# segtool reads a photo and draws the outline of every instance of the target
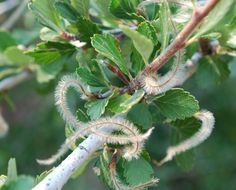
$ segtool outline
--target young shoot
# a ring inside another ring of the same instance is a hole
[[[208,111],[203,110],[194,114],[194,117],[198,119],[202,122],[201,127],[198,132],[196,132],[193,136],[186,140],[176,145],[172,146],[167,149],[167,154],[164,159],[163,159],[157,164],[162,165],[167,162],[172,160],[174,156],[181,153],[193,148],[197,146],[206,140],[210,135],[211,134],[214,127],[215,119],[212,113]]]

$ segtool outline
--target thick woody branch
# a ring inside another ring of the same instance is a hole
[[[104,142],[95,135],[91,135],[79,145],[65,160],[43,179],[40,183],[35,186],[32,190],[58,190],[62,189],[63,185],[68,181],[70,177],[75,171],[77,169],[95,152],[101,148],[104,143]]]
[[[201,22],[209,13],[216,5],[219,1],[220,0],[208,0],[204,7],[199,7],[194,10],[193,14],[191,19],[181,32],[179,33],[175,39],[169,46],[164,53],[163,53],[159,56],[149,65],[145,68],[144,73],[148,75],[154,72],[155,72],[162,66],[178,51],[186,46],[186,42],[189,37],[191,34]]]
[[[9,11],[15,7],[19,2],[15,0],[9,0],[7,1],[1,2],[0,5],[0,15],[1,15]]]

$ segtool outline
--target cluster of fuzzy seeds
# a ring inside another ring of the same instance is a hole
[[[130,146],[126,146],[123,152],[123,157],[128,160],[130,160],[133,158],[137,158],[141,152],[143,148],[144,142],[150,135],[153,129],[153,128],[149,129],[146,133],[142,134],[139,131],[134,125],[127,120],[120,118],[103,118],[93,121],[86,123],[79,121],[76,117],[71,111],[68,105],[67,100],[67,93],[69,88],[73,88],[83,95],[89,94],[86,89],[77,77],[73,75],[64,76],[57,86],[55,96],[56,101],[56,105],[63,118],[66,122],[69,125],[75,130],[74,134],[66,140],[57,153],[50,158],[45,160],[38,160],[39,163],[48,165],[53,163],[66,153],[69,148],[79,137],[94,134],[100,139],[107,143],[111,143],[124,145],[127,144],[131,144]],[[120,135],[116,135],[112,133],[114,131],[120,131],[123,133]]]

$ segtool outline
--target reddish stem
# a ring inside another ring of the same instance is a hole
[[[145,68],[144,73],[148,75],[154,72],[155,72],[169,60],[175,53],[181,49],[186,47],[186,42],[188,38],[194,30],[200,23],[209,13],[216,5],[219,1],[220,0],[208,0],[205,6],[203,7],[196,8],[194,11],[191,19],[181,32],[179,33],[175,39],[169,46],[164,53],[159,56],[149,65]]]
[[[128,85],[130,81],[128,79],[122,72],[119,68],[109,63],[106,63],[107,66],[110,71],[117,75],[120,80],[125,84]]]
[[[64,31],[61,31],[60,36],[66,40],[71,41],[75,41],[76,39],[76,37],[74,35]]]

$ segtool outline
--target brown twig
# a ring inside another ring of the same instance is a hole
[[[200,38],[198,41],[200,46],[199,51],[204,55],[213,55],[217,53],[217,49],[219,46],[218,47],[219,43],[218,40],[210,41],[208,39],[204,38]]]
[[[209,13],[216,5],[219,1],[220,0],[208,0],[205,6],[203,7],[199,7],[194,10],[193,14],[191,19],[181,32],[179,33],[175,39],[169,46],[165,52],[158,57],[149,65],[145,68],[144,73],[147,74],[147,75],[157,71],[160,67],[164,65],[175,53],[186,46],[186,42],[188,38],[191,34],[196,28],[200,23]]]
[[[122,72],[119,68],[109,63],[104,63],[106,64],[108,69],[116,75],[117,75],[120,80],[125,84],[128,85],[130,81],[128,79]]]
[[[116,149],[113,154],[110,162],[108,166],[108,167],[110,170],[115,171],[116,170],[116,166],[117,158],[118,154],[116,153],[118,153]]]
[[[155,72],[161,67],[172,57],[180,50],[183,48],[185,48],[187,44],[186,43],[189,37],[192,33],[202,21],[211,11],[216,5],[219,1],[220,0],[208,0],[206,4],[202,7],[199,7],[194,10],[193,14],[191,19],[184,28],[176,37],[175,39],[160,56],[159,56],[150,64],[145,68],[143,72],[136,76],[129,84],[129,85],[119,90],[121,94],[127,93],[130,93],[137,89],[139,89],[141,85],[142,75],[149,75]]]

